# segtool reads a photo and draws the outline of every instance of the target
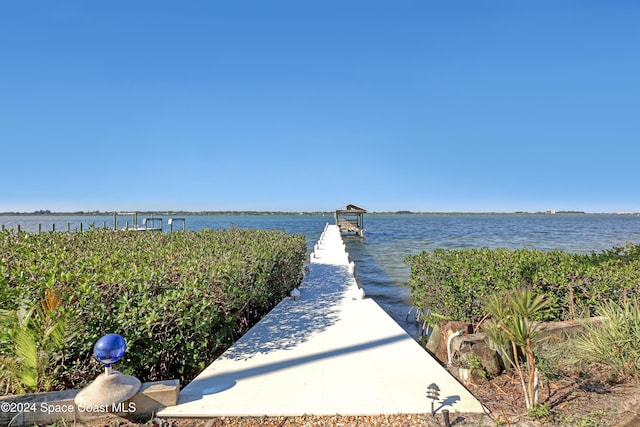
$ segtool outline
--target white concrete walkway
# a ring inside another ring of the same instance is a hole
[[[434,382],[440,389],[440,400],[435,402],[435,408],[466,413],[482,413],[483,408],[476,398],[452,376],[371,299],[362,298],[338,228],[333,225],[327,225],[311,257],[311,262],[300,289],[301,300],[285,299],[220,357],[181,391],[177,405],[162,410],[158,415],[162,417],[254,416],[337,415],[369,415],[407,413],[430,413],[432,401],[426,398],[427,387]]]

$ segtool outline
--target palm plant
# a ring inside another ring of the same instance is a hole
[[[581,361],[599,363],[614,369],[621,376],[629,375],[634,376],[640,376],[640,307],[636,298],[630,298],[625,301],[605,301],[598,304],[596,308],[596,314],[602,318],[602,322],[584,322],[585,333],[575,338],[571,342],[575,356],[569,358],[570,363]]]
[[[485,305],[486,311],[492,316],[485,329],[490,339],[506,360],[515,368],[522,385],[527,411],[538,404],[538,376],[535,359],[534,346],[539,341],[542,330],[539,323],[533,321],[546,309],[550,306],[551,300],[542,294],[535,296],[528,287],[491,296]],[[526,369],[526,376],[521,363],[524,358]]]
[[[55,291],[47,290],[39,302],[29,307],[21,307],[16,310],[0,310],[0,325],[2,329],[2,343],[6,350],[0,358],[0,376],[9,380],[10,388],[20,393],[47,391],[51,389],[55,374],[55,370],[60,361],[60,353],[67,339],[71,337],[74,332],[70,330],[70,315],[62,306],[60,297]]]

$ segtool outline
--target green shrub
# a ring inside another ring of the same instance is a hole
[[[0,233],[0,305],[11,311],[39,300],[45,289],[57,289],[64,305],[84,328],[65,345],[65,370],[58,374],[59,387],[73,387],[91,380],[101,368],[92,356],[93,345],[101,335],[112,332],[121,334],[127,340],[128,352],[116,366],[118,370],[135,375],[143,381],[177,378],[184,382],[192,378],[301,282],[307,247],[304,236],[275,231],[231,228],[227,229],[172,233],[117,232],[97,229],[78,233],[17,233],[6,231]]]
[[[410,284],[415,307],[426,308],[446,318],[477,323],[483,318],[482,300],[487,296],[504,291],[527,287],[537,294],[545,294],[551,301],[551,308],[534,320],[566,320],[594,314],[598,302],[609,299],[619,299],[637,295],[640,284],[640,247],[629,244],[599,253],[585,254],[573,254],[560,251],[489,249],[462,249],[448,250],[440,249],[409,256],[405,260],[411,267]]]

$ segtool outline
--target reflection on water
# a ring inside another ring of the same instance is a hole
[[[405,285],[409,277],[409,266],[404,263],[405,256],[439,248],[494,248],[560,250],[577,253],[597,252],[630,242],[640,245],[640,217],[632,215],[602,215],[580,214],[571,215],[515,214],[510,215],[490,214],[484,215],[436,214],[430,215],[366,215],[364,224],[366,231],[364,238],[345,234],[344,240],[351,259],[356,265],[356,277],[360,286],[364,288],[368,296],[373,298],[402,326],[415,338],[419,333],[416,325],[405,321],[411,302],[409,289]],[[306,235],[309,250],[314,246],[327,222],[334,223],[333,215],[216,215],[212,216],[186,216],[186,225],[189,230],[228,228],[228,227],[273,229]],[[24,231],[37,232],[39,227],[44,231],[50,231],[54,225],[57,231],[79,230],[81,222],[85,230],[92,226],[113,228],[113,216],[61,216],[40,215],[36,216],[0,216],[0,225],[16,230],[18,223]],[[126,225],[119,219],[119,227]],[[166,218],[164,224],[167,231]]]
[[[410,271],[409,266],[405,264],[397,252],[393,253],[397,248],[381,246],[370,243],[370,238],[367,233],[364,239],[350,234],[343,237],[349,256],[356,266],[356,280],[365,291],[367,296],[372,298],[400,325],[413,337],[418,337],[420,333],[420,328],[415,321],[407,321],[407,314],[411,307],[410,289],[403,284],[408,280]]]

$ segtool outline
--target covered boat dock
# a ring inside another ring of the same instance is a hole
[[[364,215],[367,211],[364,209],[353,204],[348,204],[345,209],[340,209],[336,210],[335,215],[336,224],[339,228],[340,232],[355,232],[359,237],[364,237]]]

